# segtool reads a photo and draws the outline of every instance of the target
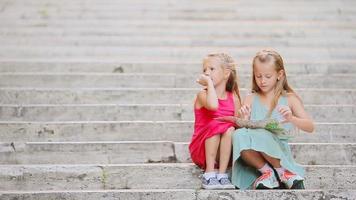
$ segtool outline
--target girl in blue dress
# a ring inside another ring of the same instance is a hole
[[[280,187],[280,182],[290,189],[304,189],[304,169],[294,161],[291,152],[287,139],[263,129],[255,129],[241,128],[236,130],[233,136],[233,158],[232,183],[237,187],[241,189],[246,189],[250,188],[257,189],[271,189]],[[276,119],[281,122],[285,130],[291,130],[295,127],[307,132],[313,132],[314,126],[312,119],[306,112],[302,102],[299,97],[288,84],[282,58],[278,53],[272,50],[262,50],[253,58],[252,91],[254,92],[246,97],[240,110],[240,114],[244,119],[259,120],[270,118]]]

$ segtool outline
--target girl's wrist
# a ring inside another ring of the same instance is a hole
[[[207,88],[214,88],[214,86],[212,82],[213,81],[208,81]]]
[[[295,123],[297,119],[297,116],[296,118],[293,114],[289,121],[290,123],[295,124]]]

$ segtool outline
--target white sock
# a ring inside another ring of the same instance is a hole
[[[262,173],[262,174],[267,171],[269,170],[273,171],[273,170],[267,163],[261,168],[257,170]]]
[[[279,168],[275,168],[275,169],[277,172],[280,178],[286,170],[285,168],[281,167]]]
[[[208,173],[204,173],[203,176],[206,180],[210,180],[208,179],[212,178],[216,177],[216,172],[206,172]]]
[[[223,178],[228,178],[228,174],[226,173],[220,173],[222,174],[218,173],[217,176],[218,181],[219,180]]]

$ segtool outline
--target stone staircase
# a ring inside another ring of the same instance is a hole
[[[356,2],[349,0],[286,1],[282,0],[261,1],[255,0],[232,1],[192,0],[117,1],[113,0],[0,0],[0,199],[8,200],[23,199],[80,199],[84,200],[105,199],[182,199],[186,200],[213,199],[356,199]],[[303,99],[306,108],[316,121],[316,131],[312,135],[299,131],[290,142],[295,160],[306,168],[306,190],[275,190],[271,191],[241,190],[208,191],[200,189],[200,170],[191,162],[187,148],[193,129],[192,103],[199,86],[193,82],[201,70],[201,60],[210,51],[228,51],[238,62],[241,92],[243,97],[250,87],[251,63],[254,53],[265,47],[272,47],[281,53],[285,61],[289,81]]]

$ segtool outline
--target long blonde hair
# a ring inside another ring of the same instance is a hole
[[[209,53],[206,58],[210,58],[214,57],[218,58],[221,62],[221,65],[223,69],[229,69],[231,72],[228,78],[228,80],[226,84],[226,91],[234,93],[237,95],[239,102],[241,102],[241,99],[238,84],[236,68],[236,64],[234,60],[231,56],[226,53]]]
[[[261,92],[256,82],[255,75],[254,77],[255,69],[255,65],[257,60],[262,63],[266,63],[271,61],[272,60],[276,71],[279,73],[282,69],[283,71],[283,75],[277,82],[275,86],[275,93],[273,101],[267,116],[270,116],[277,104],[279,99],[282,95],[286,95],[286,93],[293,93],[300,99],[298,95],[295,92],[289,85],[287,79],[286,73],[282,57],[276,51],[272,50],[264,49],[266,50],[262,50],[257,53],[253,60],[252,67],[252,92],[256,92],[257,93]]]

